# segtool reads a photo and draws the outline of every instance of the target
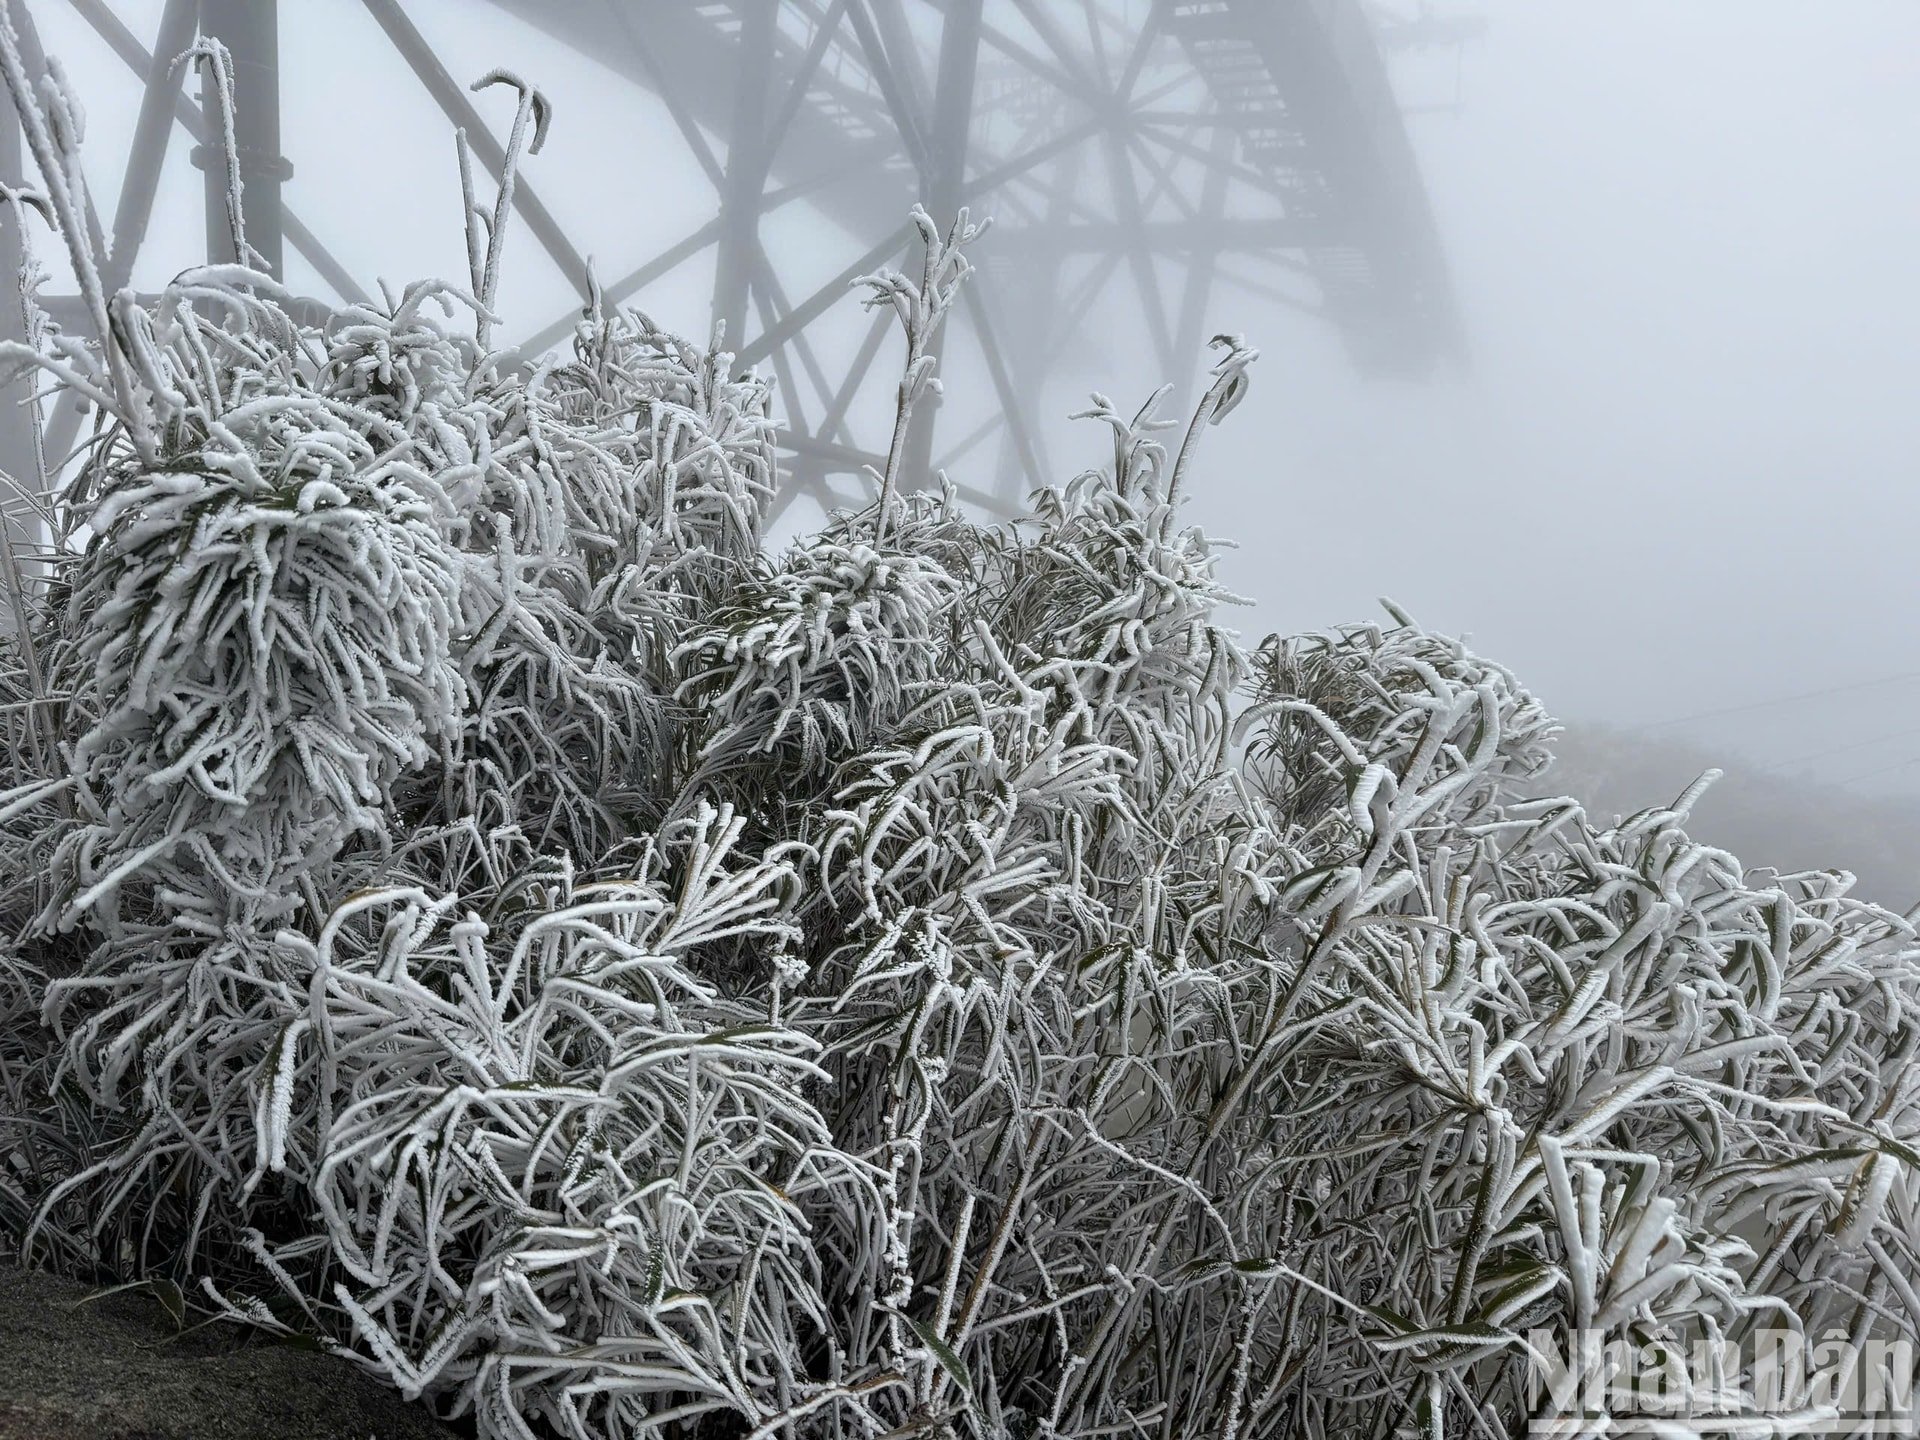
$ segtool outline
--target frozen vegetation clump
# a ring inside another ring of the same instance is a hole
[[[1517,1435],[1558,1402],[1527,1387],[1545,1334],[1688,1344],[1770,1328],[1912,1339],[1919,1322],[1920,943],[1909,920],[1849,897],[1844,873],[1772,874],[1687,838],[1688,795],[1605,828],[1542,785],[1554,723],[1508,672],[1406,618],[1243,646],[1221,623],[1213,547],[1178,515],[1204,431],[1239,399],[1252,351],[1228,341],[1197,413],[1177,423],[1095,399],[1112,462],[1036,496],[1018,524],[985,526],[897,471],[932,331],[965,275],[966,226],[924,230],[924,277],[875,276],[912,356],[879,503],[770,554],[760,524],[777,482],[768,389],[635,314],[590,308],[567,355],[530,361],[487,347],[507,207],[469,204],[471,276],[321,313],[243,265],[187,270],[153,302],[103,292],[79,177],[77,111],[56,79],[30,89],[10,39],[3,60],[51,216],[105,345],[48,332],[6,358],[92,406],[98,422],[46,502],[51,555],[8,566],[12,621],[0,638],[0,1240],[31,1261],[170,1286],[271,1332],[317,1338],[492,1437],[1304,1437]],[[1789,1432],[1822,1423],[1817,1386],[1793,1395]],[[547,117],[525,86],[511,156]]]

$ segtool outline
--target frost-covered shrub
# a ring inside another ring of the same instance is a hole
[[[171,385],[184,413],[160,427],[161,451],[151,459],[105,447],[92,470],[87,546],[70,567],[66,644],[55,649],[54,682],[86,694],[99,713],[76,743],[71,765],[82,823],[64,838],[53,860],[74,893],[61,896],[63,923],[97,907],[110,928],[122,919],[117,892],[133,879],[198,938],[217,937],[232,914],[270,918],[288,913],[301,882],[355,833],[386,834],[385,800],[399,777],[457,738],[464,696],[452,646],[460,627],[461,557],[451,540],[452,504],[436,478],[374,428],[342,419],[342,402],[307,387],[296,373],[238,369],[226,328],[203,322],[190,307],[199,285],[170,291],[141,360],[157,385]],[[175,361],[205,358],[204,388]]]
[[[592,881],[534,863],[512,836],[485,843],[489,866],[515,866],[511,902],[482,913],[415,888],[362,891],[335,908],[315,940],[289,931],[276,939],[294,976],[258,1105],[254,1180],[282,1174],[313,1197],[320,1233],[257,1251],[309,1324],[321,1322],[296,1274],[323,1238],[334,1285],[316,1298],[350,1319],[352,1336],[408,1391],[459,1389],[472,1397],[490,1432],[514,1433],[516,1413],[537,1403],[575,1432],[624,1435],[661,1409],[755,1413],[799,1351],[830,1329],[817,1301],[821,1267],[804,1216],[821,1195],[872,1187],[834,1147],[827,1120],[799,1094],[819,1044],[701,979],[690,958],[721,943],[779,943],[792,868],[776,860],[736,860],[737,818],[709,811],[666,830],[621,879]]]
[[[1920,940],[1909,920],[1848,898],[1846,875],[1755,872],[1685,834],[1693,794],[1604,828],[1541,785],[1555,727],[1510,673],[1410,621],[1268,640],[1249,652],[1223,623],[1214,547],[1179,514],[1202,438],[1243,393],[1252,352],[1230,341],[1185,427],[1095,398],[1113,462],[1037,495],[1020,524],[987,527],[898,471],[934,328],[964,277],[971,227],[932,229],[922,278],[874,277],[907,331],[908,362],[880,501],[773,555],[760,530],[776,482],[768,387],[638,316],[589,308],[567,357],[525,361],[487,348],[505,205],[473,209],[469,290],[433,283],[320,315],[246,268],[187,271],[151,306],[99,292],[63,91],[29,95],[15,50],[0,43],[10,86],[105,346],[55,336],[7,355],[98,407],[100,426],[51,499],[60,548],[0,640],[8,741],[0,799],[0,1224],[33,1257],[190,1282],[209,1306],[337,1347],[492,1436],[1507,1435],[1549,1414],[1526,1386],[1532,1333],[1740,1338],[1761,1325],[1915,1334]],[[546,107],[523,86],[511,160]]]

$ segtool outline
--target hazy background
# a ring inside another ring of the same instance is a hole
[[[1920,4],[1896,0],[1475,0],[1490,28],[1460,56],[1461,109],[1409,121],[1461,294],[1474,358],[1460,383],[1410,387],[1352,382],[1322,342],[1275,328],[1260,366],[1261,422],[1221,436],[1235,463],[1197,492],[1208,525],[1245,541],[1251,562],[1229,568],[1279,625],[1363,614],[1383,584],[1424,623],[1471,634],[1567,715],[1634,724],[1899,676],[1902,681],[1670,727],[1672,735],[1714,739],[1753,761],[1811,773],[1920,796],[1920,576]],[[1424,101],[1451,95],[1452,56],[1396,65]]]
[[[1379,594],[1507,664],[1577,727],[1576,746],[1642,785],[1680,787],[1710,757],[1730,765],[1728,813],[1754,811],[1764,855],[1871,870],[1884,899],[1920,894],[1920,630],[1913,625],[1920,504],[1920,3],[1912,0],[1441,0],[1435,12],[1485,16],[1486,33],[1463,49],[1399,55],[1392,63],[1460,295],[1472,358],[1464,375],[1419,385],[1355,379],[1334,337],[1263,301],[1217,292],[1208,328],[1243,330],[1262,350],[1252,397],[1209,441],[1191,513],[1210,531],[1238,542],[1223,578],[1256,603],[1240,619],[1247,636],[1376,617]],[[296,169],[287,197],[359,274],[464,273],[449,127],[352,0],[283,3],[285,148]],[[531,169],[543,197],[604,273],[616,274],[681,237],[711,213],[712,192],[654,100],[593,63],[470,0],[412,0],[406,9],[461,77],[506,62],[543,85],[557,102],[553,140]],[[90,106],[90,161],[111,196],[138,99],[126,73],[61,0],[31,0],[49,50],[65,57]],[[200,254],[199,178],[177,138],[137,282],[153,285]],[[569,308],[566,284],[523,233],[508,247],[507,322],[529,330]],[[1137,398],[1161,378],[1097,322],[1066,379]],[[705,334],[712,268],[703,260],[638,297],[670,328]],[[798,205],[783,213],[773,239],[830,275],[862,245]],[[1049,436],[1058,469],[1093,463],[1104,442],[1059,420]]]

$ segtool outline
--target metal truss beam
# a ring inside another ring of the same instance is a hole
[[[744,340],[749,281],[759,257],[759,220],[770,162],[771,140],[767,115],[778,22],[778,0],[740,0],[740,67],[723,181],[713,311],[715,322],[723,326],[731,344]]]
[[[1240,112],[1269,168],[1290,172],[1311,198],[1308,204],[1342,228],[1342,238],[1312,254],[1325,296],[1327,312],[1344,331],[1356,361],[1367,369],[1419,373],[1462,356],[1464,343],[1434,221],[1377,43],[1358,7],[1324,0],[1172,0],[1171,22],[1226,108]]]
[[[1201,250],[1235,251],[1301,247],[1337,243],[1340,233],[1336,225],[1318,217],[1263,219],[1207,218],[1203,215],[1187,220],[1085,223],[1038,223],[994,231],[991,243],[1004,252],[1025,256],[1038,254],[1135,253],[1136,245],[1150,254],[1184,254]]]
[[[600,287],[615,304],[713,248],[713,311],[740,366],[767,365],[777,376],[795,428],[790,451],[802,489],[822,501],[840,494],[827,483],[878,458],[858,442],[861,394],[882,384],[889,329],[884,313],[845,340],[853,364],[829,381],[821,319],[848,302],[847,284],[907,247],[906,207],[918,198],[944,228],[963,204],[1000,222],[973,257],[995,272],[991,294],[973,284],[949,325],[947,365],[981,367],[996,413],[935,441],[936,406],[918,415],[903,477],[909,488],[998,434],[1001,500],[1047,476],[1045,445],[1035,417],[1048,365],[1103,296],[1134,319],[1169,376],[1196,371],[1211,295],[1230,284],[1337,325],[1362,368],[1422,373],[1463,350],[1437,234],[1363,0],[1157,0],[1139,13],[1102,0],[487,0],[660,97],[664,130],[694,158],[714,189],[679,240]],[[280,235],[346,297],[366,295],[279,196],[277,104],[272,64],[275,0],[166,0],[152,57],[119,19],[137,0],[64,0],[90,21],[145,85],[127,173],[112,219],[109,274],[126,284],[151,214],[169,131],[178,122],[205,145],[214,130],[168,68],[196,25],[226,40],[237,62],[249,237],[278,269]],[[499,140],[414,21],[410,0],[360,1],[496,180],[504,160]],[[762,239],[770,214],[803,199],[869,248],[827,282],[797,281],[791,260]],[[514,202],[522,222],[584,300],[590,289],[586,263],[539,198],[537,166],[520,176]],[[565,341],[577,309],[532,334],[523,353]],[[220,209],[209,176],[209,238]]]

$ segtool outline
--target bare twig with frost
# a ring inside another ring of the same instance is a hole
[[[517,91],[518,101],[505,152],[497,195],[491,213],[478,205],[474,191],[470,151],[465,131],[455,131],[465,215],[465,233],[473,292],[478,301],[477,334],[481,350],[488,348],[505,238],[520,163],[523,155],[537,154],[543,146],[551,118],[551,105],[543,94],[509,70],[495,69],[470,86],[473,91],[504,84]],[[529,120],[534,125],[530,140],[527,133]]]
[[[216,38],[203,36],[171,64],[174,70],[197,61],[204,65],[217,107],[226,173],[225,204],[235,263],[265,271],[266,264],[246,240],[243,198],[243,183],[235,124],[235,104],[231,58],[226,46]]]
[[[971,225],[964,206],[944,239],[929,214],[916,204],[911,217],[923,248],[922,272],[917,283],[896,271],[885,269],[852,281],[873,291],[863,303],[869,309],[892,306],[907,342],[907,355],[896,397],[896,415],[884,472],[874,476],[879,486],[875,539],[885,537],[913,411],[923,393],[940,393],[940,382],[933,373],[938,361],[932,350],[934,339],[972,268],[963,251],[991,226],[991,220]]]

